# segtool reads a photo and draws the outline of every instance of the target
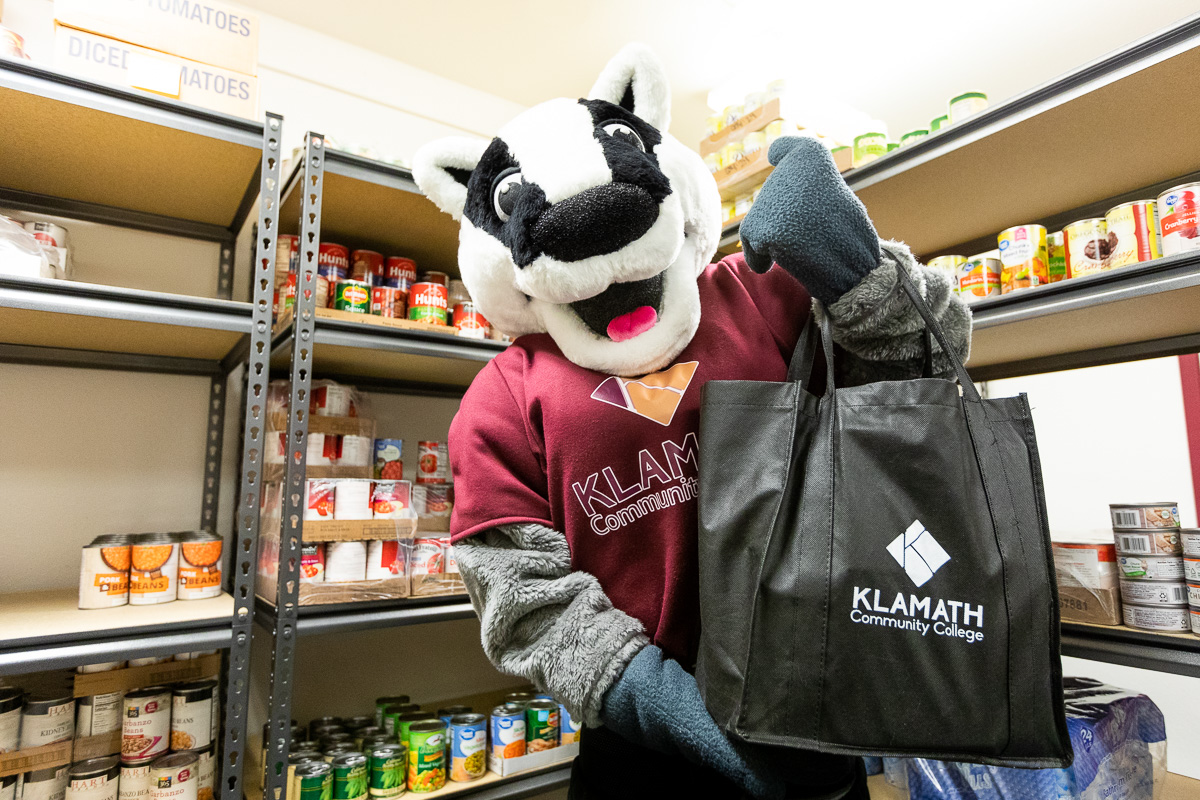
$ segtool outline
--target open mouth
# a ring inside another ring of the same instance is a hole
[[[587,299],[574,302],[569,305],[593,332],[617,342],[631,339],[650,329],[657,323],[663,295],[663,272],[650,278],[639,281],[613,284],[599,294]]]

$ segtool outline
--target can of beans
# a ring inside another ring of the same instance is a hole
[[[350,270],[349,277],[355,280],[362,281],[375,285],[376,280],[384,278],[385,266],[384,257],[378,252],[367,250],[355,250],[350,255]]]
[[[491,756],[497,759],[513,758],[525,755],[526,733],[525,710],[515,705],[505,704],[493,709],[490,716],[490,730]]]
[[[89,759],[73,764],[68,771],[69,781],[65,796],[70,800],[117,800],[119,787],[120,769],[119,758],[111,755],[102,757]]]
[[[13,687],[0,687],[0,754],[17,751],[20,747],[20,733],[24,695],[21,689]]]
[[[120,774],[118,799],[123,800],[148,800],[150,794],[151,772],[150,763],[135,765],[122,764]]]
[[[25,694],[20,719],[20,749],[24,750],[60,742],[69,741],[74,738],[75,700],[71,692],[43,692]]]
[[[168,750],[171,721],[171,690],[162,685],[142,688],[128,692],[124,698],[121,758],[124,764],[133,765],[149,763]]]
[[[172,691],[170,746],[172,750],[200,750],[208,747],[215,741],[219,721],[218,684],[216,680],[208,679],[176,684]]]
[[[21,781],[18,787],[21,791],[21,800],[64,800],[69,782],[68,765],[62,765],[57,767],[28,771],[21,774]]]
[[[464,301],[454,306],[453,319],[453,325],[456,329],[459,336],[480,339],[486,339],[490,325],[479,311],[475,303],[470,301]]]
[[[560,716],[560,744],[566,745],[579,742],[582,725],[582,721],[573,719],[566,707],[560,704],[559,710]]]
[[[416,474],[416,484],[445,484],[448,479],[448,446],[444,443],[432,441],[418,441],[418,460]]]
[[[1076,278],[1110,269],[1114,241],[1110,239],[1105,218],[1091,218],[1074,222],[1064,227],[1066,261],[1070,276]]]
[[[1171,501],[1131,504],[1110,504],[1110,513],[1114,530],[1171,529],[1179,529],[1180,523],[1177,502]]]
[[[391,318],[406,318],[407,312],[407,293],[406,289],[384,286],[374,286],[371,291],[371,314]]]
[[[334,288],[333,308],[340,311],[365,314],[370,313],[371,293],[371,288],[369,284],[363,281],[347,280],[339,280]]]
[[[1162,236],[1161,246],[1163,255],[1167,256],[1182,252],[1200,249],[1200,183],[1191,183],[1173,187],[1157,197],[1157,207]]]
[[[446,779],[446,761],[445,740],[447,729],[446,723],[438,719],[415,721],[410,725],[408,733],[408,788],[415,793],[425,793],[435,791],[444,787]]]
[[[448,274],[440,271],[426,271],[421,274],[419,281],[423,282],[434,283],[449,289],[450,279]]]
[[[538,699],[526,704],[526,731],[527,751],[532,753],[553,748],[559,746],[559,705],[552,700]]]
[[[368,796],[368,764],[366,756],[357,752],[351,752],[336,756],[331,763],[333,775],[333,794],[334,800],[361,800]]]
[[[327,242],[323,242],[319,245],[318,258],[318,269],[324,267],[332,271],[340,280],[349,277],[350,269],[349,250],[343,245]]]
[[[396,256],[387,258],[385,268],[385,279],[393,286],[410,286],[417,282],[416,262],[409,258]]]
[[[115,607],[127,604],[129,600],[130,552],[130,537],[113,535],[98,537],[83,548],[79,590],[79,609],[89,609]]]
[[[223,540],[220,536],[208,531],[190,531],[182,534],[179,546],[180,554],[178,570],[178,600],[204,599],[220,596],[222,592],[222,572],[221,568]]]
[[[393,696],[384,696],[376,698],[375,703],[375,710],[374,717],[376,726],[383,727],[384,713],[385,709],[390,706],[410,703],[410,697],[406,695],[397,695]]]
[[[449,724],[450,752],[450,779],[456,781],[470,781],[483,777],[486,771],[487,731],[486,717],[482,714],[464,713],[451,716]]]
[[[329,800],[333,791],[333,770],[331,765],[322,761],[306,761],[295,766],[294,776],[296,793],[290,800]]]
[[[198,769],[199,775],[198,779],[197,800],[214,800],[216,765],[215,751],[216,747],[215,743],[198,752]]]
[[[369,759],[369,782],[368,787],[369,795],[374,798],[392,798],[404,794],[406,788],[407,754],[405,746],[397,743],[389,743],[372,748],[367,755]]]
[[[194,752],[177,752],[157,758],[151,765],[151,800],[198,800],[199,778],[199,756]]]
[[[1109,238],[1112,244],[1110,259],[1110,269],[1158,258],[1162,255],[1159,244],[1157,212],[1155,200],[1138,200],[1119,205],[1107,211],[1105,219]]]
[[[168,534],[143,534],[135,537],[131,548],[130,605],[151,605],[174,601],[177,597],[178,547],[176,539]]]
[[[79,740],[90,737],[113,733],[122,729],[124,691],[111,692],[76,698],[75,740]],[[98,755],[117,755],[120,751],[119,745],[114,745],[111,752]]]
[[[426,281],[414,284],[410,289],[408,301],[408,319],[433,324],[447,325],[448,294],[446,286]]]

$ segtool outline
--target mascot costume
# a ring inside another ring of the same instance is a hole
[[[905,245],[881,240],[824,146],[813,138],[784,138],[773,142],[768,156],[775,169],[740,229],[745,252],[711,264],[721,232],[718,190],[702,159],[668,134],[670,98],[664,67],[643,45],[628,45],[606,66],[586,99],[554,99],[526,110],[489,141],[451,137],[420,149],[413,170],[419,186],[442,210],[461,222],[459,264],[463,280],[481,311],[498,329],[519,338],[481,371],[466,394],[450,431],[457,502],[451,527],[458,562],[481,623],[484,652],[500,670],[526,678],[559,699],[587,727],[572,773],[572,797],[867,797],[860,759],[747,744],[724,734],[708,715],[692,674],[700,632],[697,550],[697,436],[701,387],[709,380],[785,381],[789,357],[810,313],[828,313],[839,352],[836,380],[842,385],[920,376],[925,352],[922,321],[897,281],[897,270],[907,270],[964,360],[970,340],[970,315],[943,274],[917,264]],[[934,371],[946,375],[950,364],[935,344]]]

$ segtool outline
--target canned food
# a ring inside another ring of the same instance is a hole
[[[157,665],[174,661],[174,656],[157,656],[129,659],[127,663],[127,667],[136,667]]]
[[[385,278],[385,261],[383,255],[377,252],[368,250],[355,250],[350,255],[350,268],[349,277],[355,280],[367,282],[375,286],[375,280]]]
[[[1123,621],[1126,626],[1143,630],[1163,632],[1188,632],[1189,628],[1188,607],[1147,606],[1125,603],[1122,608]]]
[[[450,770],[450,779],[456,781],[470,781],[482,777],[486,771],[487,727],[485,715],[472,713],[456,714],[450,718],[451,759]]]
[[[199,773],[197,789],[197,800],[214,800],[216,764],[215,743],[198,753],[198,769]]]
[[[206,531],[191,531],[183,534],[179,546],[178,587],[177,596],[179,600],[205,599],[220,596],[222,592],[222,577],[221,566],[223,539],[214,533]]]
[[[323,748],[328,748],[336,744],[349,743],[353,742],[353,737],[351,733],[343,729],[321,734],[318,740]]]
[[[385,268],[385,277],[392,285],[404,288],[410,287],[417,282],[417,270],[415,261],[409,258],[396,256],[387,258]]]
[[[1162,254],[1167,256],[1186,251],[1200,249],[1200,183],[1190,183],[1174,187],[1160,195],[1157,200],[1157,208],[1162,234],[1161,246]]]
[[[1132,581],[1123,578],[1119,580],[1122,603],[1149,606],[1175,606],[1187,604],[1187,587],[1182,581],[1169,583],[1142,581]]]
[[[393,729],[393,734],[398,742],[402,744],[408,744],[410,728],[415,723],[429,720],[435,718],[430,713],[418,710],[409,710],[392,715]],[[415,704],[402,704],[402,706],[409,706]]]
[[[1118,554],[1123,555],[1146,555],[1177,556],[1181,555],[1180,536],[1177,529],[1152,529],[1143,531],[1131,530],[1118,530],[1113,533]]]
[[[1073,279],[1109,269],[1114,242],[1109,236],[1105,218],[1092,218],[1076,221],[1064,227],[1065,250],[1068,272]]]
[[[453,325],[457,331],[458,335],[471,338],[485,339],[489,328],[489,324],[474,302],[459,302],[454,308],[453,319]]]
[[[369,763],[369,774],[368,791],[370,796],[388,798],[404,794],[406,787],[406,777],[407,757],[406,748],[400,744],[385,744],[374,748],[368,753]]]
[[[1183,565],[1184,579],[1189,582],[1193,582],[1200,583],[1200,557],[1185,557],[1183,560]]]
[[[325,565],[325,542],[302,542],[301,547],[300,583],[316,583],[324,581]]]
[[[198,750],[206,748],[215,742],[219,721],[218,684],[217,680],[207,679],[176,684],[172,691],[170,746],[171,750]]]
[[[1190,626],[1193,633],[1200,636],[1200,608],[1193,607],[1189,609]]]
[[[20,732],[24,694],[19,688],[0,687],[0,753],[14,752],[20,748]]]
[[[371,301],[371,288],[368,282],[351,280],[340,280],[334,285],[333,308],[340,311],[366,314],[370,313]]]
[[[131,548],[131,564],[129,605],[151,605],[174,601],[177,597],[178,545],[175,539],[167,534],[144,534],[135,538]]]
[[[582,726],[582,721],[573,719],[566,707],[560,704],[560,742],[563,746],[579,742]]]
[[[1184,556],[1196,557],[1200,557],[1200,529],[1192,528],[1184,528],[1179,530],[1182,552]]]
[[[295,765],[294,778],[296,793],[293,800],[327,800],[332,797],[333,787],[333,771],[331,765],[321,761],[310,761]]]
[[[433,324],[447,325],[448,290],[446,286],[426,281],[413,284],[410,290],[408,304],[408,319]]]
[[[333,519],[336,495],[334,482],[326,480],[320,480],[308,479],[306,483],[306,501],[305,520]],[[317,435],[310,433],[310,437]]]
[[[52,222],[38,220],[24,222],[23,227],[28,232],[39,242],[50,247],[67,247],[68,233],[66,228]]]
[[[491,753],[494,758],[501,759],[512,758],[525,755],[526,724],[524,708],[511,705],[501,705],[492,710],[490,720],[490,729]]]
[[[375,479],[394,480],[403,480],[403,464],[402,460],[403,444],[403,439],[374,439],[374,475]]]
[[[69,782],[68,766],[64,765],[45,769],[29,771],[22,774],[22,779],[18,788],[22,791],[21,800],[64,800]]]
[[[362,734],[360,738],[355,738],[360,752],[364,752],[368,751],[372,748],[385,744],[391,744],[396,743],[395,737],[385,734],[382,729],[377,726],[371,726],[379,731],[378,733]]]
[[[981,92],[968,92],[951,98],[948,105],[949,116],[949,123],[956,123],[974,114],[984,110],[988,107],[988,98],[986,94]]]
[[[987,297],[1001,294],[1001,263],[995,250],[968,257],[958,270],[958,291],[968,303]]]
[[[371,289],[371,298],[370,313],[381,317],[405,319],[407,314],[407,293],[406,289],[384,286],[376,286]]]
[[[308,728],[310,738],[315,739],[319,739],[319,730],[326,728],[334,728],[341,731],[342,718],[335,716],[323,716],[312,719],[309,723]]]
[[[361,753],[352,752],[340,755],[334,758],[331,764],[333,774],[334,800],[359,800],[368,796],[369,771],[367,757]]]
[[[447,273],[439,271],[424,271],[419,278],[420,282],[434,283],[444,287],[449,288],[450,278]]]
[[[415,481],[419,484],[445,484],[448,480],[448,448],[446,443],[430,441],[420,441],[418,445],[418,462]]]
[[[1200,608],[1200,583],[1195,583],[1189,582],[1187,584],[1188,604],[1192,607]]]
[[[454,552],[454,548],[449,539],[443,539],[443,574],[459,574],[460,572]]]
[[[999,234],[998,242],[1001,265],[1001,294],[1027,288],[1031,288],[1049,283],[1046,229],[1040,225],[1022,225],[1009,228]]]
[[[148,800],[151,787],[151,770],[150,763],[142,765],[132,765],[122,764],[120,774],[118,796],[119,800]]]
[[[518,705],[523,708],[529,703],[536,699],[532,693],[526,692],[515,692],[507,694],[504,698],[504,703]]]
[[[967,260],[965,256],[955,255],[943,255],[931,259],[928,263],[929,267],[942,272],[948,276],[951,286],[956,293],[959,285],[958,280],[959,269]]]
[[[199,756],[194,752],[179,752],[160,757],[151,764],[150,796],[152,800],[198,800],[199,778]]]
[[[323,267],[330,271],[331,275],[336,275],[339,280],[347,278],[350,272],[349,250],[343,245],[327,242],[323,242],[319,244],[318,257],[318,271]]]
[[[1105,217],[1108,237],[1113,248],[1110,257],[1109,267],[1114,268],[1155,259],[1161,256],[1156,205],[1154,200],[1140,200],[1121,204],[1109,210]]]
[[[446,723],[438,719],[413,722],[409,728],[407,741],[408,747],[408,787],[412,792],[421,793],[432,792],[444,787],[446,780],[446,759],[445,740],[447,729]]]
[[[552,700],[537,699],[526,705],[526,730],[527,752],[533,753],[559,746],[559,705]]]
[[[22,711],[20,718],[20,749],[23,750],[60,742],[68,741],[74,738],[75,701],[71,693],[56,693],[32,693],[24,696]]]
[[[1163,581],[1179,581],[1184,579],[1183,561],[1179,557],[1167,556],[1123,556],[1118,557],[1118,561],[1121,577],[1130,580]]]
[[[120,769],[119,759],[113,755],[89,759],[76,763],[69,768],[66,795],[70,800],[117,800],[119,787]]]
[[[855,168],[871,162],[886,154],[888,141],[886,134],[878,132],[868,132],[856,136],[853,140],[852,163]]]
[[[1047,232],[1047,270],[1050,283],[1054,283],[1067,279],[1069,275],[1066,263],[1065,238],[1063,231]]]
[[[107,543],[102,540],[106,537],[100,537],[83,547],[79,589],[79,609],[107,608],[125,605],[129,602],[130,553],[131,548],[128,541]]]
[[[294,273],[298,272],[299,256],[299,237],[295,235],[279,234],[276,239],[276,258],[274,287],[277,289],[286,283],[289,272]]]
[[[1110,504],[1110,512],[1114,529],[1154,529],[1167,528],[1176,529],[1180,527],[1178,504],[1173,501],[1135,504]]]
[[[443,540],[438,538],[414,538],[410,562],[410,575],[434,575],[443,573]]]
[[[296,273],[290,273],[285,280],[274,292],[274,307],[277,314],[281,314],[288,309],[293,308],[295,304],[296,287],[297,277]]]
[[[119,691],[76,698],[75,738],[78,739],[112,733],[122,728],[124,691]],[[114,746],[113,751],[102,755],[114,755],[119,753],[119,746]]]
[[[375,703],[375,725],[379,726],[383,726],[384,712],[387,707],[395,705],[400,705],[409,703],[410,699],[408,695],[397,695],[393,696],[385,696],[376,698]]]
[[[121,757],[124,764],[140,764],[149,763],[168,750],[171,721],[171,690],[165,686],[152,686],[128,692],[123,701],[123,721]]]

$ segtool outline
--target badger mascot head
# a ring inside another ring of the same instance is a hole
[[[720,233],[720,200],[713,179],[699,156],[668,134],[670,95],[662,63],[643,45],[628,45],[606,66],[586,99],[555,99],[530,108],[505,125],[491,141],[458,137],[434,141],[416,153],[413,172],[418,185],[442,210],[461,220],[459,264],[464,282],[481,311],[498,329],[512,335],[547,331],[568,359],[583,367],[622,376],[642,375],[667,366],[691,340],[701,317],[696,279],[714,254]]]

